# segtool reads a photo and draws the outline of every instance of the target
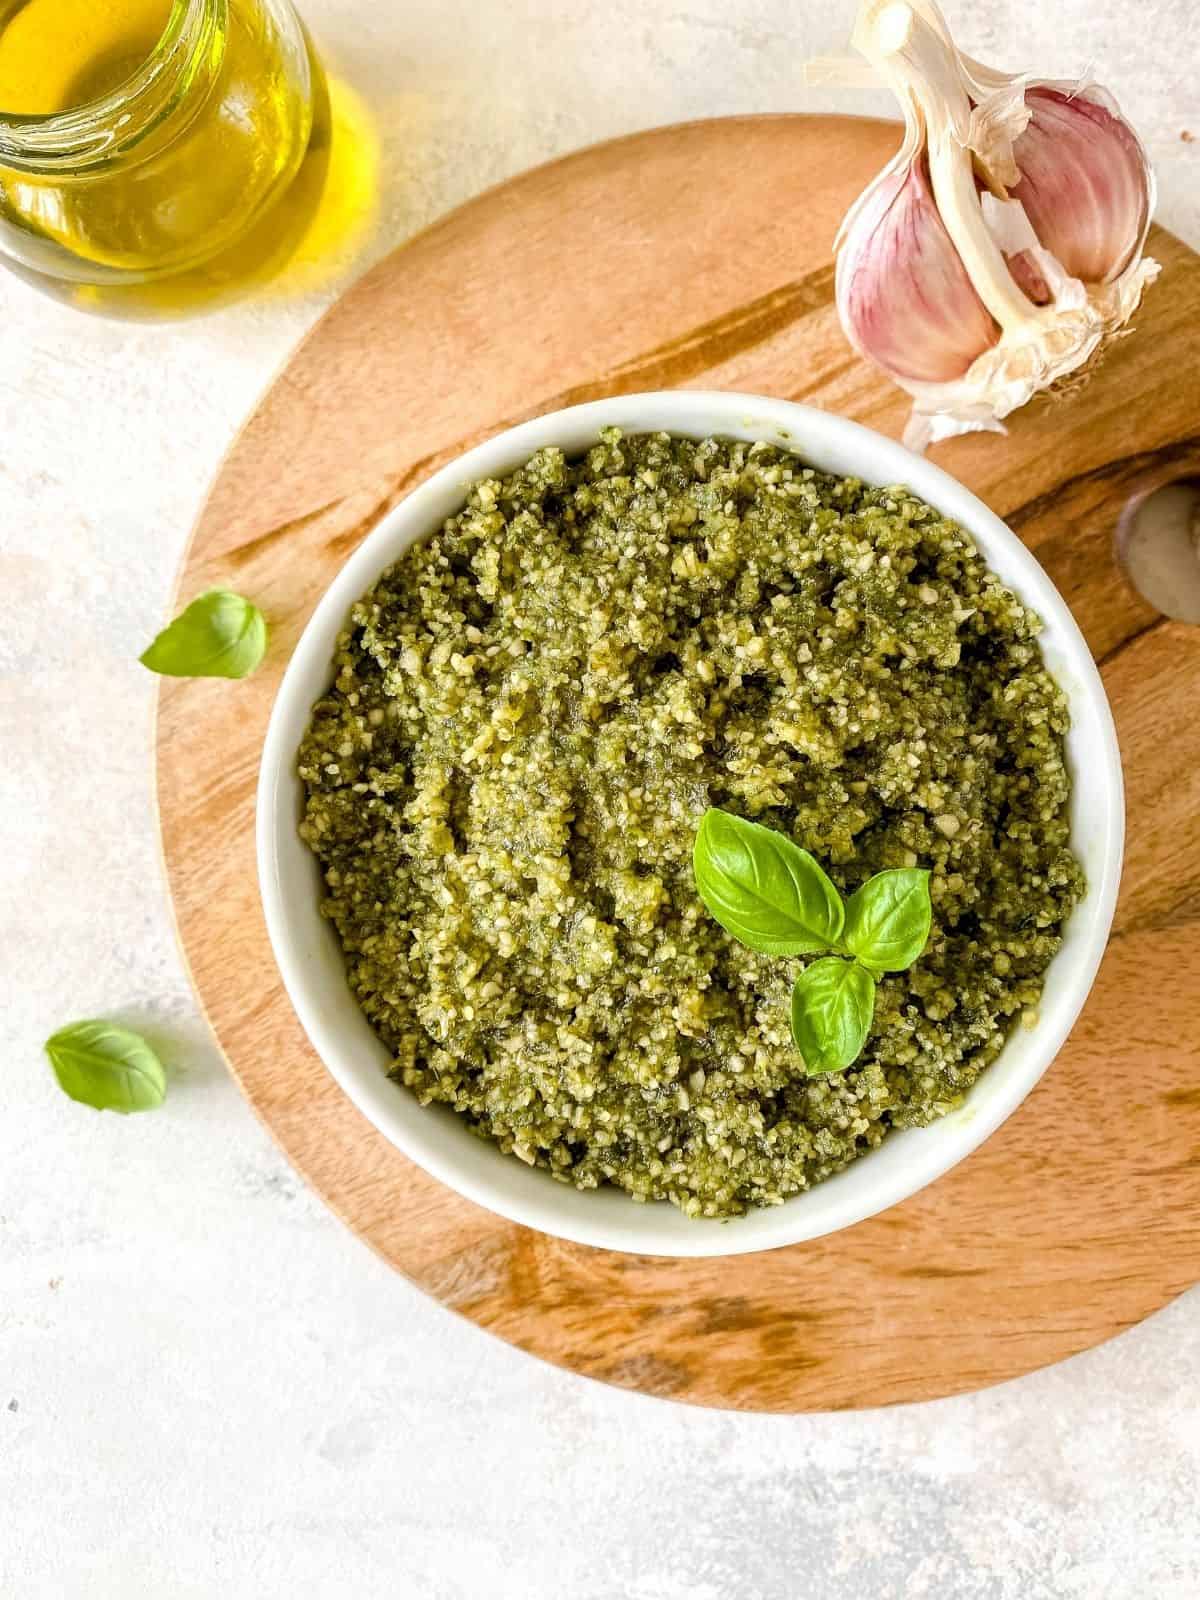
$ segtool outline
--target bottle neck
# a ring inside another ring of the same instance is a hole
[[[227,0],[174,0],[163,34],[146,61],[132,76],[104,95],[63,112],[36,116],[6,115],[0,109],[0,166],[27,175],[66,178],[143,161],[177,137],[208,96],[221,66],[226,30]]]

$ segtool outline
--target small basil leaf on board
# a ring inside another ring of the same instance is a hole
[[[157,1108],[166,1096],[166,1077],[161,1061],[143,1038],[130,1030],[104,1021],[86,1020],[63,1027],[47,1040],[45,1048],[61,1088],[72,1099],[97,1109],[128,1113]]]
[[[813,857],[782,834],[719,809],[709,809],[703,818],[694,845],[693,862],[697,890],[710,913],[729,934],[750,948],[769,955],[811,954],[829,949],[841,935],[844,911],[839,892]]]
[[[809,1077],[839,1072],[851,1065],[863,1048],[873,1015],[876,989],[871,975],[860,963],[831,955],[811,963],[797,978],[792,992],[791,1017],[793,1039],[803,1058]]]
[[[211,590],[196,599],[162,631],[140,657],[141,663],[158,674],[182,677],[246,678],[260,664],[267,646],[267,625],[260,610],[242,596],[227,590]]]
[[[931,908],[928,872],[922,869],[902,868],[882,871],[871,878],[851,897],[846,906],[843,945],[873,971],[902,971],[915,962],[924,949],[931,928]]]

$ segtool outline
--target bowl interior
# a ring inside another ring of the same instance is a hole
[[[280,686],[264,749],[258,803],[259,872],[268,927],[281,973],[300,1020],[323,1061],[362,1112],[410,1158],[466,1197],[516,1221],[583,1243],[651,1254],[700,1256],[743,1253],[817,1237],[873,1214],[920,1189],[975,1148],[1016,1107],[1054,1057],[1086,997],[1105,945],[1115,903],[1123,837],[1123,799],[1116,739],[1108,704],[1089,651],[1069,611],[1032,555],[982,503],[939,469],[858,424],[791,403],[726,393],[681,392],[616,398],[541,417],[491,439],[434,476],[385,517],[336,577],[302,635]],[[1074,847],[1087,874],[1088,890],[1066,926],[1063,947],[1047,972],[1039,1021],[1033,1029],[1018,1029],[959,1109],[928,1128],[891,1133],[880,1148],[809,1192],[774,1207],[722,1223],[689,1220],[666,1202],[640,1206],[618,1189],[578,1192],[475,1137],[448,1107],[424,1107],[384,1075],[390,1057],[351,998],[335,933],[317,911],[322,889],[317,862],[296,832],[303,799],[294,759],[313,703],[329,686],[334,643],[351,606],[407,547],[460,507],[471,482],[513,469],[544,443],[580,454],[611,423],[631,432],[660,429],[697,439],[711,434],[779,443],[819,469],[879,483],[901,482],[970,531],[988,563],[1043,620],[1042,647],[1048,666],[1070,698],[1073,719],[1066,750],[1074,781],[1071,811]]]

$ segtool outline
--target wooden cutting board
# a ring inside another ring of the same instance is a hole
[[[162,835],[181,939],[206,1013],[245,1093],[298,1169],[354,1231],[428,1294],[512,1343],[577,1372],[649,1393],[713,1406],[793,1411],[909,1401],[979,1388],[1068,1356],[1131,1326],[1200,1278],[1200,631],[1163,620],[1127,587],[1112,559],[1113,530],[1129,497],[1157,483],[1200,472],[1200,258],[1160,230],[1150,244],[1165,269],[1127,338],[1079,395],[1019,414],[1008,436],[977,435],[936,448],[935,459],[981,495],[1033,548],[1070,603],[1101,665],[1119,727],[1128,780],[1129,836],[1124,886],[1109,951],[1091,999],[1063,1053],[1023,1108],[975,1155],[911,1201],[839,1235],[783,1250],[727,1260],[652,1260],[565,1244],[493,1217],[422,1174],[370,1127],[328,1076],[305,1039],[279,982],[258,903],[253,844],[254,787],[265,723],[282,670],[319,594],[378,518],[441,463],[516,419],[604,395],[678,385],[759,391],[824,406],[898,436],[906,400],[848,349],[834,315],[831,243],[841,213],[896,146],[898,129],[882,122],[793,116],[720,120],[662,129],[586,150],[484,194],[381,262],[328,313],[278,376],[222,466],[183,563],[179,600],[219,583],[244,591],[265,607],[274,631],[266,665],[246,683],[163,680],[157,736]]]

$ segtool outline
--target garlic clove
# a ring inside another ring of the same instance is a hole
[[[909,165],[884,174],[849,221],[838,255],[836,279],[837,306],[843,325],[860,352],[898,378],[925,383],[945,382],[961,377],[980,354],[996,343],[1000,332],[975,291],[938,213],[922,156]]]
[[[1045,276],[1040,269],[1032,250],[1024,249],[1006,257],[1008,268],[1016,284],[1034,305],[1041,306],[1050,304],[1053,296]]]
[[[1020,201],[1041,243],[1055,255],[1068,274],[1086,283],[1110,283],[1127,267],[1144,240],[1149,220],[1151,193],[1146,154],[1134,131],[1117,113],[1087,91],[1072,95],[1050,86],[1035,86],[1025,92],[1030,119],[1012,147],[1021,180],[1009,190],[1012,198]]]

